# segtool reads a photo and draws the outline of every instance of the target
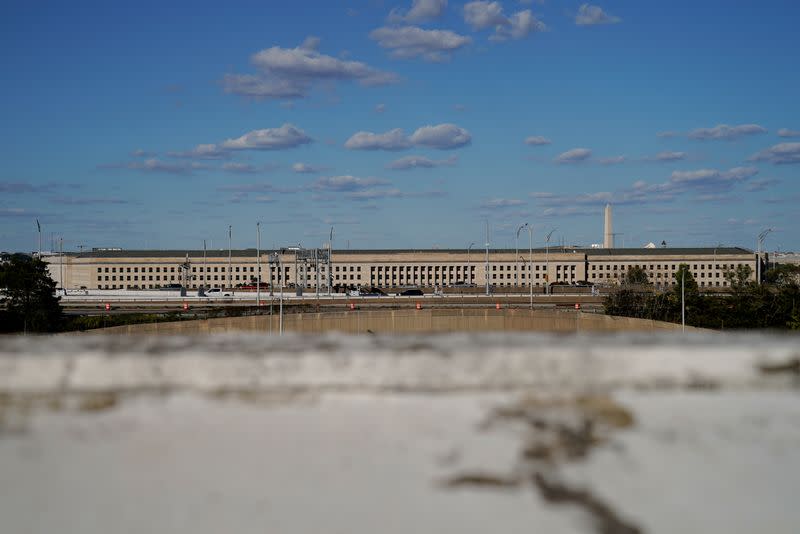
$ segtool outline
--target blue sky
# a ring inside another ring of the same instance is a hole
[[[613,204],[618,245],[639,246],[651,241],[685,246],[727,244],[754,248],[757,232],[771,226],[768,249],[799,250],[800,74],[797,65],[799,4],[795,2],[670,2],[606,1],[596,4],[554,1],[367,0],[350,2],[139,2],[127,5],[111,2],[8,2],[0,19],[3,79],[0,89],[0,250],[35,250],[37,217],[43,226],[46,249],[52,234],[63,235],[65,247],[190,248],[227,246],[227,227],[233,225],[233,247],[255,246],[255,221],[262,221],[263,246],[320,246],[335,226],[335,248],[460,247],[484,242],[484,220],[490,221],[493,247],[514,246],[515,229],[526,222],[534,225],[536,245],[555,227],[554,240],[583,246],[602,241],[602,207]]]

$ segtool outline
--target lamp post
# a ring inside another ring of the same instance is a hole
[[[334,233],[334,228],[335,227],[331,226],[329,240],[328,270],[328,295],[332,297],[333,268],[332,255],[332,248]]]
[[[486,227],[485,260],[485,292],[488,297],[490,293],[489,276],[489,248],[490,244],[489,239],[489,224],[487,218],[486,223]]]
[[[467,283],[470,287],[472,282],[471,271],[470,254],[471,248],[476,244],[473,242],[469,244],[467,252]]]
[[[761,285],[761,251],[765,237],[773,230],[769,228],[763,231],[758,235],[757,248],[757,284]]]
[[[202,280],[203,282],[201,286],[205,290],[205,284],[208,279],[207,259],[206,246],[206,241],[204,238],[203,243],[203,273]]]
[[[717,250],[722,247],[723,247],[723,243],[719,243],[714,247],[713,263],[712,268],[713,266],[712,274],[713,278],[712,279],[712,286],[715,278],[716,279],[718,273],[717,262]]]
[[[518,286],[519,270],[518,268],[519,264],[516,258],[519,254],[519,250],[518,244],[519,234],[522,229],[528,226],[528,222],[519,227],[516,231],[515,240],[515,290]]]
[[[229,231],[228,235],[229,241],[229,246],[228,269],[228,288],[233,292],[232,285],[231,261],[232,251],[231,247],[232,245],[232,227],[233,226],[229,225]]]
[[[260,250],[260,243],[261,239],[260,226],[260,222],[257,222],[257,306],[261,305],[260,295],[261,285],[261,273]]]
[[[681,265],[682,268],[681,273],[681,306],[682,332],[686,333],[685,332],[685,279],[686,273],[688,269],[688,265]]]
[[[546,236],[546,258],[545,281],[545,293],[549,295],[549,243],[552,235],[556,230],[558,228],[553,228]]]
[[[528,274],[527,278],[529,286],[530,305],[530,309],[533,310],[533,285],[532,276],[533,272],[532,255],[532,246],[533,226],[528,224],[529,242],[529,259]]]

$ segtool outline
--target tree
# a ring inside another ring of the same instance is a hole
[[[752,268],[748,265],[741,264],[734,270],[729,270],[724,273],[724,277],[728,281],[735,292],[740,292],[754,284],[753,280],[751,279],[753,272]]]
[[[800,265],[790,264],[781,264],[769,269],[765,274],[765,283],[772,284],[778,286],[783,286],[791,284],[800,284]]]
[[[647,272],[642,268],[638,266],[632,266],[628,269],[623,281],[623,285],[649,285],[650,281]]]
[[[21,331],[50,332],[59,330],[61,326],[62,314],[59,298],[55,296],[56,284],[49,275],[46,263],[40,259],[21,254],[13,254],[0,257],[0,289],[2,296],[0,303],[5,309],[0,311],[0,330],[7,332]]]

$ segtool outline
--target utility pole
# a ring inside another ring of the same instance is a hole
[[[228,288],[233,292],[232,285],[231,261],[232,252],[231,250],[232,236],[232,227],[233,226],[229,225],[229,236],[228,234],[229,242],[229,246],[228,269]]]
[[[261,239],[260,226],[260,222],[257,222],[257,306],[261,305],[260,295],[261,289],[261,273],[260,250],[260,243]]]
[[[41,226],[39,221],[37,218],[36,221],[38,232],[38,254],[39,258],[41,258],[42,238],[41,230]]]
[[[489,224],[487,218],[486,223],[486,231],[485,254],[485,292],[488,297],[490,293],[489,276],[489,248],[490,244],[489,235]]]
[[[203,275],[202,279],[203,283],[202,283],[201,287],[205,288],[206,281],[208,280],[207,258],[206,247],[206,241],[204,238],[203,243]]]

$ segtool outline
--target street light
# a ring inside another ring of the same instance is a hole
[[[471,286],[472,279],[471,275],[471,271],[470,254],[471,248],[476,244],[473,242],[469,244],[467,254],[468,263],[467,266],[467,282],[468,286]]]
[[[518,240],[520,231],[524,228],[528,226],[528,222],[519,227],[516,231],[515,244],[516,249],[515,252],[515,290],[518,285],[518,277],[519,271],[518,267],[519,265],[517,260],[516,262],[516,258],[519,254],[518,245]]]
[[[261,285],[261,273],[260,250],[260,242],[261,238],[260,227],[260,222],[257,222],[257,306],[261,305],[260,295]]]
[[[549,243],[552,235],[558,228],[553,228],[546,236],[546,258],[545,281],[545,293],[549,295]]]
[[[765,237],[773,230],[769,228],[761,232],[758,236],[758,241],[757,264],[757,282],[760,286],[761,282],[761,251]]]
[[[723,243],[719,243],[715,246],[714,250],[713,261],[713,270],[712,287],[713,285],[714,279],[716,278],[718,273],[717,262],[717,250],[725,245],[721,244]]]
[[[529,263],[527,280],[529,285],[530,305],[531,311],[533,308],[533,282],[532,277],[533,273],[532,254],[532,246],[533,226],[528,224],[529,242]]]

